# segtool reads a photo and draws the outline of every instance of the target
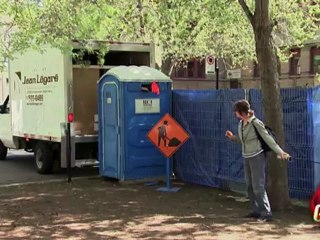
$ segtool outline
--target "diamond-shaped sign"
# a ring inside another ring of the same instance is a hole
[[[189,138],[189,136],[185,130],[177,123],[171,115],[167,114],[149,131],[147,136],[154,145],[168,158],[172,156]]]

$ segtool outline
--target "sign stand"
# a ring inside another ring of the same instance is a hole
[[[167,158],[166,161],[166,187],[161,187],[157,189],[157,191],[162,192],[177,192],[181,189],[177,187],[171,187],[171,175],[170,177],[171,170],[170,172],[171,168],[171,163],[170,158]]]
[[[189,136],[187,132],[167,113],[158,121],[148,133],[147,136],[152,143],[162,152],[166,159],[166,186],[158,188],[157,191],[162,192],[176,192],[180,190],[180,188],[174,187],[172,189],[171,184],[172,162],[170,158],[189,138]]]
[[[71,129],[70,122],[68,122],[67,125],[67,135],[66,133],[67,139],[67,169],[68,181],[69,183],[73,180],[71,180],[72,176],[71,169]]]

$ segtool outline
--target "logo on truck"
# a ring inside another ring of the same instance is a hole
[[[47,85],[49,83],[58,82],[59,78],[58,79],[58,74],[46,76],[47,75],[37,75],[34,77],[28,77],[24,76],[23,80],[22,77],[21,72],[16,72],[16,74],[22,82],[22,84],[40,84]]]

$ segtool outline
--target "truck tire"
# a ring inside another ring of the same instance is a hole
[[[4,145],[0,139],[0,160],[5,160],[7,156],[8,148],[4,146]]]
[[[35,164],[38,173],[43,174],[49,174],[52,172],[54,160],[53,162],[53,153],[50,145],[46,143],[41,142],[36,145],[34,150]]]

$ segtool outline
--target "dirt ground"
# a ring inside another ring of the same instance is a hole
[[[97,179],[93,179],[78,180],[71,183],[50,183],[0,188],[0,239],[131,239],[255,239],[295,239],[299,240],[320,239],[320,228],[312,222],[307,208],[295,208],[292,212],[282,213],[274,213],[275,220],[271,223],[260,223],[242,218],[248,211],[248,202],[243,196],[232,193],[205,187],[176,183],[182,189],[176,193],[158,193],[155,186],[146,186],[142,183],[121,183]]]

